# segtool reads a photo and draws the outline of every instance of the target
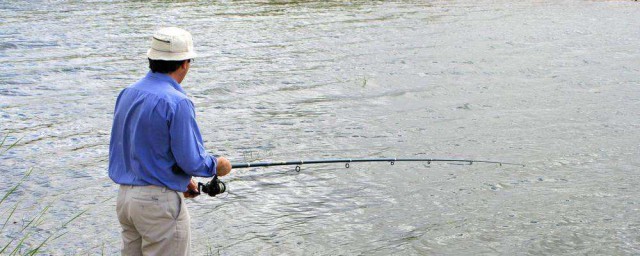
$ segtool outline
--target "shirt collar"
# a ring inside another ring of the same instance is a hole
[[[160,73],[154,73],[151,71],[149,71],[146,76],[147,78],[151,78],[160,80],[161,81],[168,82],[173,88],[186,95],[186,93],[183,89],[180,84],[175,81],[172,77],[166,74]]]

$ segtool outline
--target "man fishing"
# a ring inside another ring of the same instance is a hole
[[[151,41],[151,47],[147,53],[150,70],[146,76],[123,90],[117,98],[109,150],[109,177],[120,186],[117,201],[117,215],[122,228],[123,255],[190,255],[190,217],[183,199],[197,196],[198,188],[192,177],[226,176],[231,170],[231,163],[225,158],[212,156],[206,152],[196,120],[194,106],[187,96],[180,84],[188,73],[192,59],[196,57],[191,34],[183,29],[172,27],[161,29],[155,32]]]

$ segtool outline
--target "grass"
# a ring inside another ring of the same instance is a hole
[[[26,213],[27,216],[23,217],[28,222],[23,222],[21,227],[17,225],[17,221],[10,222],[15,217],[17,210],[21,208],[26,200],[23,198],[19,198],[17,191],[24,183],[28,181],[34,169],[30,167],[23,175],[21,179],[5,193],[0,200],[0,209],[8,209],[0,212],[0,220],[4,219],[0,228],[1,234],[12,234],[9,242],[0,240],[0,255],[30,255],[43,254],[46,244],[59,238],[65,234],[64,229],[71,223],[88,211],[87,209],[81,211],[65,222],[61,225],[48,230],[42,227],[48,220],[47,213],[53,204],[52,202],[48,204],[42,209],[34,213]],[[21,138],[10,144],[6,144],[9,136],[7,135],[0,140],[0,158],[16,146],[21,140]],[[49,232],[50,234],[45,238],[39,238],[35,236],[38,232]],[[26,207],[38,206],[36,205],[26,205]],[[0,238],[9,237],[10,236],[4,236]]]
[[[23,138],[21,138],[17,140],[13,143],[11,145],[7,146],[5,150],[3,152],[2,148],[6,142],[6,141],[9,136],[8,135],[4,137],[0,143],[0,156],[4,155],[7,152],[17,145],[22,139]]]

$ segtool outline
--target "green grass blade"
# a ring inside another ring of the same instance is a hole
[[[3,254],[6,250],[15,240],[15,238],[14,238],[10,241],[8,241],[10,242],[6,244],[5,247],[3,247],[0,251],[0,255],[4,255]]]
[[[27,225],[22,228],[21,232],[25,230],[27,228],[31,226],[34,222],[37,223],[33,226],[37,226],[42,218],[44,217],[44,215],[48,210],[51,206],[51,204],[49,204],[42,210],[40,212],[38,216],[33,218],[32,220],[27,223]]]
[[[20,248],[24,243],[26,239],[31,235],[29,234],[28,234],[24,236],[16,246],[14,249],[9,255],[16,255],[16,254]]]
[[[8,216],[7,216],[5,221],[2,226],[2,228],[0,228],[0,231],[4,230],[4,229],[6,225],[9,221],[15,212],[19,204],[17,202],[15,205]]]
[[[65,232],[59,235],[52,239],[52,240],[56,240],[64,235],[68,233],[68,232],[69,231]]]
[[[90,209],[88,208],[77,214],[69,220],[62,225],[63,228],[67,228],[66,227],[69,223],[73,221],[85,213]]]
[[[25,137],[21,138],[17,140],[12,144],[7,147],[4,151],[0,152],[0,156],[4,154],[17,145],[17,144]],[[6,141],[6,136],[4,140],[3,138],[3,144],[5,139]]]
[[[36,253],[40,252],[40,249],[52,238],[54,234],[51,234],[50,236],[41,243],[35,248],[29,251],[26,255],[32,255],[30,256],[36,255]],[[66,232],[62,234],[53,239],[54,240],[63,235],[67,233]]]
[[[1,200],[0,198],[0,205],[12,194],[16,191],[18,187],[20,187],[23,182],[30,176],[33,170],[33,168],[30,168],[25,174],[19,182],[13,187],[8,191],[5,194]]]
[[[6,141],[6,140],[8,137],[8,135],[6,135],[0,143],[0,148],[3,146]]]

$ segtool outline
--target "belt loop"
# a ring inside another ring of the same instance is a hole
[[[165,193],[167,191],[167,187],[162,187],[162,191],[161,189],[162,193]]]

